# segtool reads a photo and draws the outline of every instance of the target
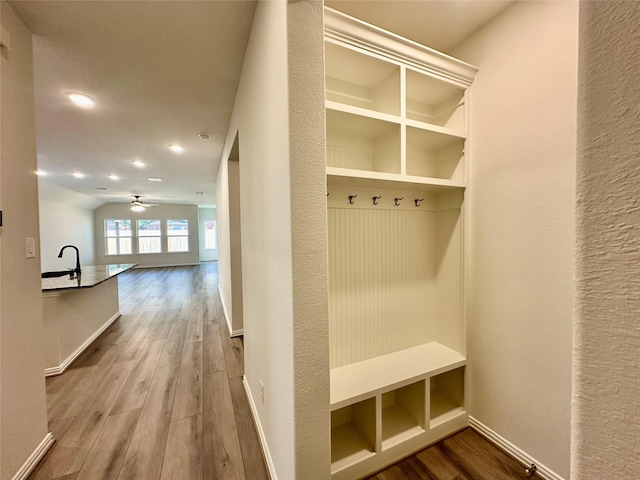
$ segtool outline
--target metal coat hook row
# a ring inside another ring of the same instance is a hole
[[[356,195],[349,195],[348,200],[349,198],[349,203],[353,205],[355,202],[355,198],[357,197],[357,193]]]
[[[400,205],[400,201],[404,199],[404,197],[396,197],[395,199],[394,197],[394,202],[396,206],[399,206]]]
[[[380,196],[373,196],[372,199],[374,205],[378,205],[379,199],[382,197]]]
[[[418,207],[422,204],[421,203],[424,199],[425,198],[417,199],[418,198],[414,199],[415,206]]]

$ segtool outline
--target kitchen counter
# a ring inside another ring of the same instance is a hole
[[[46,365],[45,376],[61,374],[95,339],[120,317],[118,290],[118,275],[133,268],[137,264],[110,264],[112,265],[84,266],[79,277],[71,279],[69,275],[42,279],[43,315],[45,336],[44,342]]]
[[[110,264],[108,265],[87,266],[83,267],[80,275],[71,279],[69,275],[60,277],[42,278],[42,292],[84,288],[91,288],[122,273],[135,267],[138,264]]]

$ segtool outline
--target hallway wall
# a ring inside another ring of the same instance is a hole
[[[41,272],[75,267],[75,257],[66,252],[61,260],[57,256],[62,246],[69,244],[77,246],[80,254],[81,265],[95,265],[94,217],[93,210],[100,202],[90,197],[46,182],[38,178],[40,233],[41,255]]]
[[[476,420],[531,456],[539,465],[569,479],[570,447],[574,247],[575,243],[575,172],[578,27],[578,3],[570,1],[526,2],[515,3],[469,38],[454,52],[455,56],[480,68],[471,91],[471,171],[468,197],[470,208],[470,260],[468,310],[468,371],[469,413]]]
[[[237,133],[239,137],[245,361],[245,384],[252,403],[273,478],[322,480],[330,477],[330,431],[327,311],[326,236],[326,184],[324,164],[324,113],[322,1],[258,2],[218,179],[224,183],[228,175],[228,160]],[[221,283],[225,269],[221,251],[220,260]],[[219,220],[224,219],[218,202]],[[261,382],[264,387],[264,401],[261,394]]]
[[[36,152],[31,34],[5,0],[0,5],[1,26],[10,34],[10,49],[0,49],[0,204],[2,208],[2,226],[0,230],[0,480],[12,479],[33,453],[41,447],[40,454],[53,441],[48,435],[44,372],[42,297],[40,270]],[[25,237],[35,239],[36,255],[32,258],[25,258]]]
[[[640,466],[640,418],[638,414],[638,399],[640,395],[640,370],[638,366],[640,347],[640,173],[640,89],[638,83],[640,64],[638,49],[640,42],[640,2],[580,2],[580,85],[578,101],[577,227],[576,298],[576,317],[574,335],[574,379],[572,437],[572,479],[638,478]]]

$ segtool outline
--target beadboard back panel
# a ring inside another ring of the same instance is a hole
[[[328,212],[329,232],[329,276],[330,280],[329,305],[331,368],[363,360],[427,342],[434,335],[431,318],[434,313],[434,260],[429,248],[435,234],[435,212],[360,208],[330,208]]]
[[[463,283],[461,206],[465,195],[458,191],[430,195],[409,191],[333,186],[329,189],[328,206],[329,260],[329,320],[331,369],[433,341],[434,340],[464,354]],[[416,206],[415,197],[420,197],[421,202]],[[372,202],[378,196],[377,205]]]

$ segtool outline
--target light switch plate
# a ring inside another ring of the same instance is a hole
[[[29,237],[25,238],[25,257],[28,258],[34,258],[35,256],[35,241],[33,237]]]

